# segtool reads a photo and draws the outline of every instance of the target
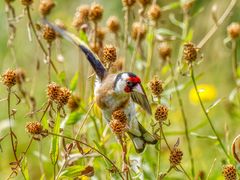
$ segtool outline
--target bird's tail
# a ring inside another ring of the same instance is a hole
[[[136,152],[139,153],[143,152],[145,148],[146,144],[156,144],[158,140],[151,134],[136,120],[133,126],[135,127],[130,127],[128,134],[132,141],[134,145]]]

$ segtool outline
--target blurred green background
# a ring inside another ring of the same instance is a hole
[[[203,56],[203,62],[196,69],[196,74],[202,74],[198,80],[197,84],[206,84],[214,86],[217,92],[217,96],[209,102],[204,102],[207,107],[219,98],[225,99],[210,112],[211,118],[227,149],[230,151],[232,141],[239,133],[240,114],[239,107],[235,108],[228,101],[229,96],[235,85],[232,75],[231,62],[231,49],[224,43],[224,39],[228,37],[226,27],[233,21],[240,22],[240,1],[238,1],[232,12],[223,24],[222,24],[214,35],[200,51]],[[29,43],[27,28],[28,21],[26,15],[16,24],[17,30],[13,46],[16,56],[14,58],[11,49],[7,46],[8,34],[8,28],[4,1],[0,1],[0,72],[3,73],[6,69],[20,67],[26,71],[27,81],[23,87],[29,91],[32,90],[37,102],[37,108],[40,108],[43,103],[47,101],[46,92],[47,80],[47,65],[43,63],[43,55],[41,50],[33,36],[33,41]],[[196,173],[201,170],[207,174],[214,160],[217,159],[210,175],[210,179],[224,179],[221,175],[221,169],[223,161],[225,157],[215,140],[207,138],[201,138],[191,135]],[[192,31],[192,42],[197,44],[209,30],[214,23],[211,17],[211,10],[213,5],[217,5],[217,9],[216,13],[219,18],[230,2],[227,0],[196,0],[195,8],[200,9],[199,13],[191,18],[190,23],[190,27]],[[183,162],[183,166],[190,175],[190,166],[186,140],[184,137],[184,128],[180,109],[174,93],[168,103],[170,107],[169,118],[171,122],[171,126],[163,128],[171,145],[173,145],[179,136],[180,139],[180,146],[184,153]],[[194,85],[191,84],[181,91],[189,125],[191,132],[206,136],[213,134],[198,103],[194,105],[189,98],[189,92]],[[41,177],[38,158],[37,154],[39,153],[38,146],[42,144],[44,167],[47,179],[51,178],[52,170],[49,155],[50,138],[45,138],[40,143],[34,142],[27,155],[31,179],[38,179]],[[16,117],[14,123],[14,131],[18,138],[18,154],[23,151],[29,141],[30,137],[25,131],[25,124],[32,119],[25,116],[28,111],[26,104],[22,101],[19,105],[15,105],[17,101],[16,98],[12,97],[12,108],[17,109]],[[64,22],[70,31],[74,32],[71,23],[74,14],[77,7],[82,4],[89,4],[93,1],[74,0],[66,1],[60,0],[56,0],[56,5],[48,19],[52,21],[58,18]],[[65,58],[64,63],[56,62],[56,53],[53,49],[53,59],[56,63],[59,70],[66,72],[66,82],[68,84],[78,70],[78,60],[79,54],[77,48],[73,48],[70,43],[63,41],[62,51]],[[131,150],[129,154],[130,158],[139,160],[144,173],[144,179],[155,179],[156,175],[156,162],[157,153],[154,146],[148,146],[146,151],[142,154],[136,154],[130,142]],[[118,16],[121,23],[121,38],[123,35],[124,14],[122,10],[122,4],[120,0],[109,1],[103,0],[95,0],[104,7],[104,13],[103,18],[100,24],[104,26],[107,19],[110,15]],[[0,179],[6,179],[11,171],[8,163],[14,160],[10,144],[10,138],[8,137],[1,142],[0,163]],[[105,145],[108,151],[107,154],[110,158],[116,160],[119,168],[121,164],[121,147],[117,144],[115,138],[109,129],[107,134],[110,138]],[[181,34],[181,30],[169,21],[169,15],[174,13],[176,18],[181,21],[182,15],[180,8],[178,8],[167,12],[163,12],[160,22],[159,28],[167,28]],[[8,132],[7,119],[7,101],[0,101],[0,137],[4,135]],[[103,179],[109,177],[105,172],[107,167],[102,158],[95,158],[92,163],[95,169],[95,179]],[[157,49],[155,48],[153,59],[152,69],[158,68],[157,73],[161,80],[165,81],[169,76],[169,72],[160,71],[160,60]],[[97,140],[96,133],[90,118],[88,123],[82,132],[90,144]],[[32,7],[32,13],[34,22],[39,22],[40,18],[38,10],[39,1],[35,1]],[[172,48],[172,60],[175,62],[179,48],[180,40],[171,42]],[[161,170],[164,171],[168,169],[168,152],[164,151],[162,157]],[[165,179],[184,179],[185,177],[179,172],[172,171]],[[23,7],[19,1],[12,3],[17,15],[23,13]],[[150,117],[141,117],[141,123],[150,130]],[[6,88],[1,84],[0,87],[0,99],[6,98],[7,94]],[[156,2],[162,7],[175,1],[170,1],[162,0]],[[188,82],[191,78],[179,76],[179,84]],[[36,76],[37,61],[40,61],[40,70]],[[86,82],[87,75],[85,71],[84,79],[79,80],[81,84]],[[118,50],[119,56],[123,56],[122,46]],[[57,76],[53,72],[52,76],[55,81],[59,82]],[[225,140],[226,126],[228,127],[228,138]],[[88,160],[81,160],[80,164],[87,164]],[[107,37],[105,43],[111,43],[111,39]],[[167,86],[167,90],[173,88],[172,83]],[[32,83],[36,77],[36,84],[33,89]],[[150,80],[154,72],[153,70],[148,80]],[[23,179],[20,174],[16,179]],[[239,45],[238,47],[238,54],[240,54]],[[89,102],[84,102],[85,107]],[[99,121],[98,125],[102,127],[102,125]],[[85,57],[80,59],[85,61]],[[145,86],[148,82],[143,82]],[[71,127],[66,127],[66,129],[71,129]],[[150,94],[150,90],[146,91]],[[87,63],[84,64],[88,67]]]

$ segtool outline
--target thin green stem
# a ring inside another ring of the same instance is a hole
[[[228,154],[226,149],[217,132],[209,116],[207,111],[206,110],[205,106],[204,106],[198,90],[198,89],[194,75],[194,70],[192,64],[190,67],[191,75],[191,77],[194,87],[196,93],[202,109],[208,121],[213,132],[217,138],[218,141],[223,151],[229,160],[230,158],[229,154]]]
[[[238,74],[238,69],[237,54],[237,42],[236,40],[232,40],[232,65],[233,77],[237,84]]]
[[[174,70],[171,62],[170,59],[168,59],[169,67],[170,65],[171,75],[173,79],[174,85],[175,90],[176,90],[178,102],[180,107],[181,113],[184,123],[184,129],[187,142],[188,146],[188,150],[190,158],[191,164],[191,169],[192,175],[194,178],[195,174],[194,163],[194,159],[192,154],[192,150],[191,141],[189,136],[189,132],[188,123],[186,115],[183,104],[183,99],[182,101],[181,95],[178,89],[178,83],[175,78]]]

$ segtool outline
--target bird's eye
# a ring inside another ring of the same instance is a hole
[[[127,86],[131,87],[135,84],[133,82],[127,81]]]

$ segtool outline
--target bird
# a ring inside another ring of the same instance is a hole
[[[135,103],[141,106],[148,114],[152,115],[152,111],[147,97],[144,89],[142,85],[141,80],[137,75],[131,72],[122,72],[114,74],[109,73],[106,69],[101,62],[99,57],[92,51],[86,43],[73,34],[56,26],[45,19],[43,22],[48,25],[52,28],[63,37],[67,40],[71,42],[79,48],[85,55],[95,72],[96,76],[96,80],[94,90],[94,95],[97,106],[101,109],[104,118],[108,123],[110,122],[112,113],[118,109],[122,109],[127,118],[128,126],[127,133],[132,141],[135,149],[137,153],[141,153],[144,151],[146,144],[155,144],[159,141],[141,125],[137,118],[136,113]]]

